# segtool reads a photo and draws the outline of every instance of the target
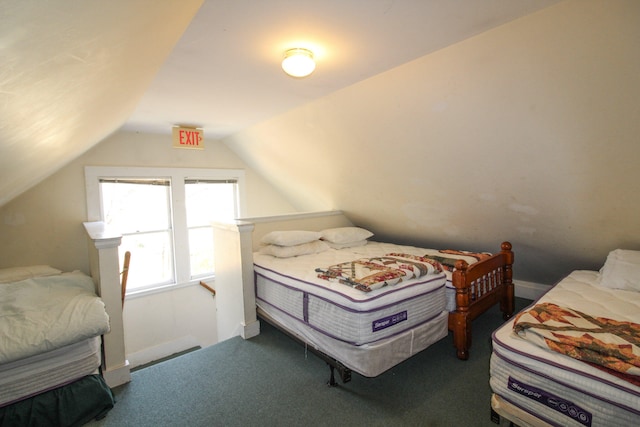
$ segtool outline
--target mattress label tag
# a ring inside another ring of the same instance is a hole
[[[592,418],[592,414],[583,409],[572,402],[554,395],[539,388],[528,385],[509,376],[508,381],[508,386],[510,390],[540,403],[550,408],[569,417],[587,427],[591,427]]]
[[[372,322],[372,331],[375,332],[392,326],[403,321],[406,321],[408,316],[406,310],[396,314],[379,319]]]

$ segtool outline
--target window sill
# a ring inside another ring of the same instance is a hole
[[[191,280],[191,281],[179,284],[170,284],[153,288],[133,291],[127,293],[124,300],[141,298],[157,294],[169,292],[177,290],[194,286],[199,286],[200,281],[207,283],[215,283],[215,276],[210,276]]]

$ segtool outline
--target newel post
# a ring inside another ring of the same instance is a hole
[[[125,352],[123,317],[121,294],[121,287],[118,248],[121,242],[121,234],[111,229],[102,221],[83,223],[88,236],[89,245],[89,254],[91,274],[98,294],[104,302],[110,322],[110,331],[103,336],[103,351],[102,374],[109,387],[115,387],[131,380],[129,364]]]
[[[236,220],[228,223],[222,222],[212,222],[214,238],[215,278],[218,334],[219,342],[238,335],[245,339],[252,338],[260,333],[260,325],[257,319],[253,263],[252,236],[254,225],[249,222]]]

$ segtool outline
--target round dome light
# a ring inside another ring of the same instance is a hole
[[[302,48],[294,48],[286,51],[282,63],[282,67],[285,72],[292,77],[305,77],[311,74],[314,70],[316,65],[313,56],[313,54],[310,50]]]

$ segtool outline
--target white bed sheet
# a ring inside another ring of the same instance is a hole
[[[101,337],[93,337],[58,349],[8,363],[0,365],[0,407],[35,395],[43,392],[72,382],[85,376],[97,373],[101,363]]]
[[[571,426],[619,426],[640,425],[640,387],[602,371],[587,364],[564,355],[537,347],[512,333],[513,323],[513,319],[493,334],[493,351],[490,368],[491,374],[490,384],[494,392],[507,402],[552,424]],[[541,297],[538,302],[554,303],[596,316],[640,323],[640,293],[628,291],[615,290],[598,286],[598,271],[574,271]]]

